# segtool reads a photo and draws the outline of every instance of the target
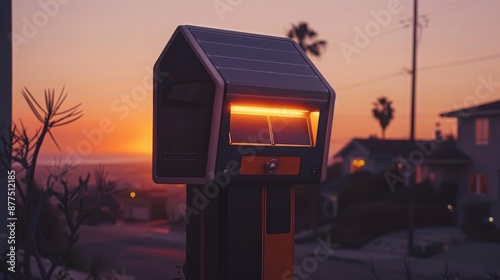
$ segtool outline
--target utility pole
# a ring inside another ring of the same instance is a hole
[[[415,109],[416,89],[417,67],[417,47],[418,17],[418,0],[414,0],[413,28],[413,35],[412,68],[412,74],[411,97],[411,120],[410,139],[412,142],[415,141]],[[414,190],[416,181],[415,174],[416,173],[412,172],[410,177],[409,204],[409,211],[408,215],[409,219],[408,229],[408,254],[412,254],[414,246],[414,219],[415,213]]]
[[[1,0],[0,3],[0,100],[0,137],[1,137],[10,142],[10,135],[12,116],[12,45],[9,38],[12,31],[12,0]],[[7,207],[3,207],[8,204],[7,201],[7,170],[4,170],[4,166],[0,165],[0,205],[2,205],[2,209],[0,211],[0,219],[3,223],[7,218]],[[0,228],[0,249],[7,244],[7,228],[4,226]],[[7,143],[8,151],[3,151],[9,153],[10,153],[10,143]],[[4,149],[3,145],[0,141],[0,149]],[[8,165],[6,168],[10,168]]]
[[[417,36],[418,30],[418,0],[414,0],[414,4],[413,27],[413,35],[412,33],[413,38],[412,49],[413,47],[412,54],[412,74],[411,97],[411,121],[410,138],[413,142],[415,139],[415,104],[416,94],[417,62],[417,48],[418,40]]]

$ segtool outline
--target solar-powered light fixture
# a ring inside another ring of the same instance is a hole
[[[191,279],[281,279],[281,275],[291,268],[293,263],[293,225],[294,197],[293,184],[316,184],[325,179],[334,104],[335,93],[320,73],[296,43],[292,39],[190,26],[179,26],[174,33],[155,65],[154,108],[153,178],[156,183],[187,183],[187,207],[198,208],[199,213],[190,217],[187,235],[187,266]],[[218,188],[216,196],[202,194],[209,186]],[[203,207],[197,207],[199,197],[209,202]]]

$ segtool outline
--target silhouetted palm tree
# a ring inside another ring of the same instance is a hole
[[[316,40],[317,35],[316,31],[311,29],[306,22],[301,22],[297,25],[292,24],[292,28],[288,33],[288,37],[296,40],[299,45],[304,51],[304,52],[309,53],[314,56],[319,57],[322,53],[321,47],[325,47],[327,43],[325,40]]]
[[[393,118],[394,111],[395,111],[392,107],[392,101],[389,101],[386,97],[382,97],[377,100],[378,102],[373,103],[374,107],[372,111],[375,118],[379,120],[382,130],[382,139],[385,139],[385,131],[390,122]]]

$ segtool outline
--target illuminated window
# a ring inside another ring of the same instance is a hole
[[[308,119],[305,117],[288,117],[286,118],[278,116],[270,116],[270,120],[272,129],[273,139],[275,144],[287,144],[292,145],[294,144],[311,146],[311,136],[309,130]]]
[[[356,158],[351,161],[351,173],[357,172],[358,171],[363,170],[363,169],[365,165],[365,160],[360,158]]]
[[[486,174],[476,173],[472,173],[470,176],[470,192],[474,194],[485,194],[487,193],[488,183],[488,178]]]
[[[416,181],[417,184],[429,179],[429,170],[427,165],[417,165],[416,167],[415,165]]]
[[[230,145],[243,145],[286,146],[302,146],[308,147],[315,146],[319,116],[319,112],[311,112],[304,110],[238,106],[231,106],[231,107],[229,138],[230,137]]]
[[[489,141],[489,120],[486,118],[477,118],[475,122],[475,141],[477,145],[487,145]]]
[[[235,114],[231,116],[230,131],[231,143],[241,143],[264,144],[270,144],[272,143],[270,134],[268,118],[266,116],[258,115],[251,115]]]

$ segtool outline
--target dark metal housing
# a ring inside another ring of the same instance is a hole
[[[296,43],[291,39],[190,26],[179,26],[163,51],[154,67],[154,111],[153,176],[156,183],[172,183],[205,184],[221,178],[234,184],[250,183],[293,184],[318,183],[325,178],[335,95],[334,91]]]

